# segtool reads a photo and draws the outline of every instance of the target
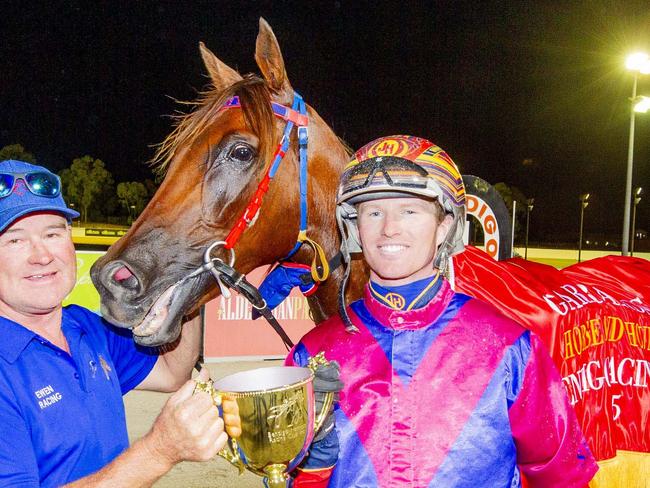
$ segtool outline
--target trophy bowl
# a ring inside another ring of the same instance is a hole
[[[314,374],[310,368],[280,366],[255,369],[233,374],[216,381],[212,384],[216,397],[225,396],[237,401],[243,434],[237,439],[229,439],[227,447],[219,454],[238,467],[242,473],[244,468],[265,478],[265,484],[272,488],[285,488],[287,481],[288,473],[295,469],[304,458],[316,432],[320,427],[332,401],[331,394],[317,419],[313,383]]]

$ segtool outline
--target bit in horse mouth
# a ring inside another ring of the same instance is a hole
[[[133,334],[140,337],[149,336],[157,332],[161,327],[167,318],[170,305],[173,299],[173,294],[180,283],[176,283],[165,290],[154,303],[149,311],[143,320],[139,325],[132,328]]]

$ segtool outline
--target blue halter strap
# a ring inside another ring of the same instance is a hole
[[[269,184],[275,175],[290,145],[290,137],[295,124],[297,128],[297,136],[299,148],[299,184],[300,206],[300,226],[296,244],[293,248],[282,260],[288,259],[292,256],[306,243],[311,246],[315,254],[311,269],[311,275],[315,282],[325,281],[329,274],[329,265],[321,246],[307,236],[308,216],[307,198],[308,133],[308,119],[306,105],[302,97],[294,91],[294,98],[291,108],[274,102],[271,103],[273,112],[276,116],[286,121],[286,125],[280,142],[275,152],[271,165],[260,183],[256,192],[246,209],[225,240],[225,247],[231,249],[246,229],[255,219],[261,207],[264,194],[268,191]],[[224,109],[235,108],[241,108],[241,102],[238,96],[234,96],[224,103]]]

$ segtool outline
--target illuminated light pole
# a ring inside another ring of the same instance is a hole
[[[643,111],[643,106],[638,109],[637,96],[637,84],[638,74],[650,74],[650,58],[647,53],[639,52],[628,56],[626,63],[626,68],[634,72],[634,77],[632,95],[632,108],[630,111],[630,125],[628,151],[624,210],[622,240],[622,255],[628,255],[628,250],[630,230],[630,215],[632,184],[634,144],[635,115],[637,111]]]
[[[526,223],[525,242],[525,258],[527,261],[528,244],[529,230],[529,226],[530,214],[533,209],[534,203],[534,198],[528,198],[527,201]]]
[[[630,247],[630,254],[632,257],[634,252],[635,236],[636,208],[641,200],[642,187],[637,187],[634,192],[634,197],[632,219],[632,227]]]
[[[590,196],[589,192],[580,196],[581,208],[580,224],[579,239],[578,262],[581,262],[581,256],[583,237],[583,232],[584,212],[585,208],[589,205],[588,201]]]

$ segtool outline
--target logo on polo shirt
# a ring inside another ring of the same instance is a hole
[[[41,410],[42,410],[58,402],[62,399],[62,394],[55,391],[51,384],[44,387],[33,392],[38,400],[38,404]]]
[[[110,380],[110,373],[112,370],[109,364],[108,363],[100,353],[99,355],[99,359],[100,365],[102,369],[103,370],[107,380]]]
[[[100,366],[107,380],[110,380],[110,373],[112,370],[109,364],[103,356],[100,353],[98,356],[99,367]],[[98,363],[92,358],[88,363],[90,368],[91,376],[94,379],[96,376],[98,369]]]

